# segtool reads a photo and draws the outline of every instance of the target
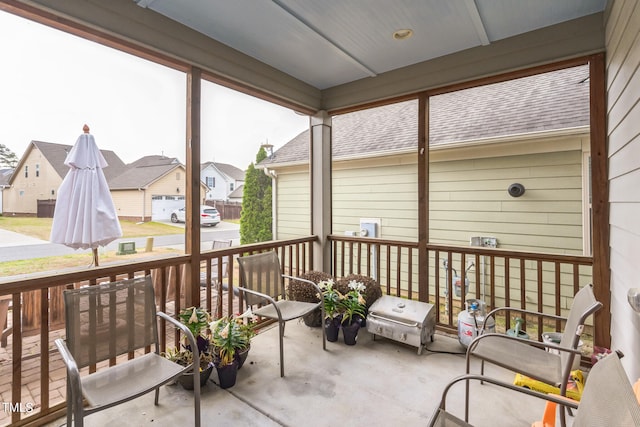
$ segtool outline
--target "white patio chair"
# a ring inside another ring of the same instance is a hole
[[[156,311],[153,286],[150,276],[147,276],[64,291],[66,323],[66,339],[57,339],[55,343],[67,368],[67,426],[83,426],[85,416],[128,401],[155,390],[155,404],[158,405],[160,386],[169,382],[183,374],[199,374],[199,363],[182,366],[160,356],[157,327],[159,316],[182,331],[187,338],[194,353],[194,360],[198,362],[199,356],[195,339],[187,327],[164,313]],[[80,375],[80,369],[150,346],[153,351],[87,375]],[[194,381],[194,426],[200,426],[200,381]],[[89,404],[84,406],[83,399]]]

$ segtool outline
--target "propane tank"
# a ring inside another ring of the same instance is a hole
[[[486,306],[484,301],[476,299],[468,299],[465,303],[465,309],[458,314],[458,338],[461,345],[467,347],[474,338],[478,336],[485,322]],[[495,333],[495,321],[493,317],[490,318],[486,319],[487,324],[484,330],[488,333]]]

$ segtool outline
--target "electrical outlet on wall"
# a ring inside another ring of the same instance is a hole
[[[496,248],[497,246],[497,239],[494,237],[482,237],[482,246],[485,247]]]

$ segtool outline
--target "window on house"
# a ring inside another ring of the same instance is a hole
[[[230,183],[230,191],[233,191],[234,189],[234,183]]]
[[[40,172],[39,164],[36,164],[35,167],[35,176],[39,178]]]
[[[24,170],[24,174],[25,178],[28,178],[28,166],[25,165]]]
[[[176,180],[180,181],[179,180],[181,179],[181,175],[180,172],[177,172],[176,175]]]
[[[206,185],[210,188],[215,188],[215,177],[206,177]]]
[[[24,190],[20,190],[19,192],[19,196],[21,197],[24,196]]]

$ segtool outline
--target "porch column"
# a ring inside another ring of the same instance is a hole
[[[199,283],[200,271],[200,165],[201,86],[201,70],[193,66],[187,74],[187,93],[186,144],[186,196],[185,205],[186,209],[185,222],[185,253],[191,255],[191,263],[186,266],[185,287],[186,307],[194,306],[200,307],[200,287]]]
[[[314,244],[313,257],[313,269],[331,273],[331,245],[326,237],[332,233],[332,209],[331,205],[332,193],[331,170],[331,132],[332,120],[326,111],[322,110],[310,117],[310,151],[309,156],[311,200],[311,233],[318,236],[319,240]]]

